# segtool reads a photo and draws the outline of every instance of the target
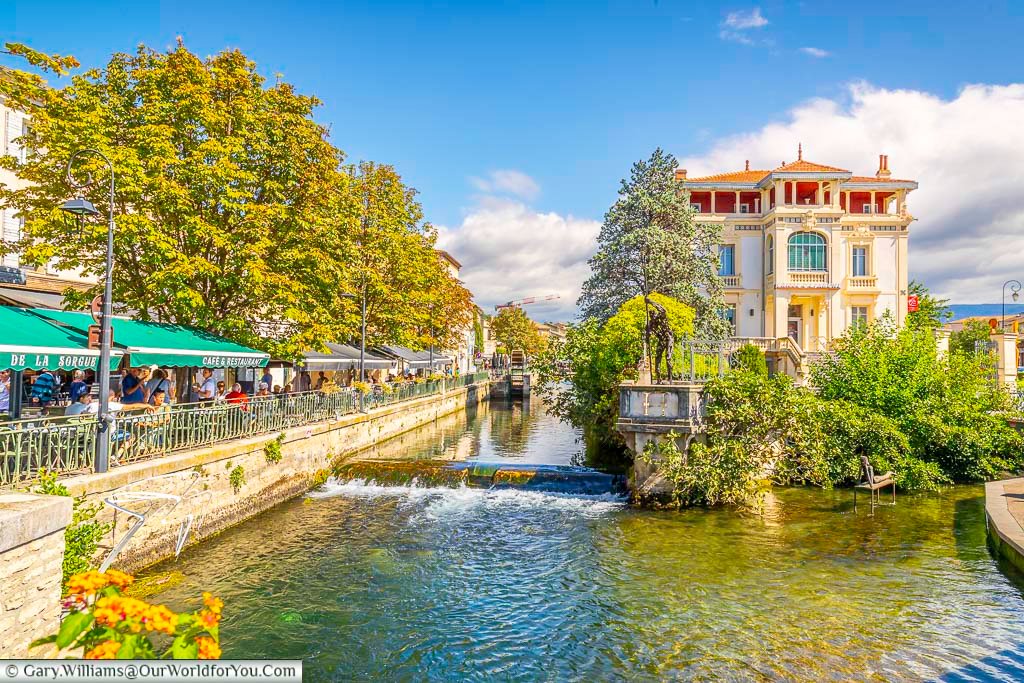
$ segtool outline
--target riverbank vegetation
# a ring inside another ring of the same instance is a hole
[[[865,455],[877,472],[892,471],[898,487],[910,490],[936,490],[946,484],[982,481],[1024,468],[1024,439],[1006,423],[1005,413],[1011,409],[1009,394],[992,383],[982,355],[957,351],[940,353],[931,327],[910,325],[898,329],[889,316],[870,325],[854,327],[834,343],[834,351],[813,368],[810,388],[797,387],[788,376],[771,376],[743,367],[707,384],[704,393],[706,404],[706,440],[693,442],[684,452],[673,440],[652,448],[641,457],[656,461],[675,487],[672,503],[682,506],[724,504],[756,507],[769,484],[807,484],[825,487],[856,484],[860,476],[860,458]]]

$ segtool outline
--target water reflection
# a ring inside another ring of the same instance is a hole
[[[764,518],[724,511],[639,512],[610,497],[554,496],[524,491],[375,486],[349,481],[278,507],[189,550],[174,564],[188,579],[160,597],[176,608],[205,588],[222,595],[226,603],[223,627],[225,657],[304,658],[308,680],[779,680],[1020,680],[1024,616],[1022,593],[998,568],[986,550],[981,487],[956,488],[937,495],[900,497],[898,506],[854,514],[849,491],[778,490]],[[388,457],[567,462],[579,448],[576,433],[555,422],[535,402],[528,411],[487,405],[473,415],[407,435],[402,449],[381,448],[376,455]]]

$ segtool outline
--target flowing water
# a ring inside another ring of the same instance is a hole
[[[307,680],[832,680],[1024,680],[1024,597],[1016,575],[998,565],[986,549],[982,487],[960,487],[930,496],[900,496],[898,506],[853,512],[851,492],[792,489],[776,491],[762,517],[727,511],[646,512],[630,509],[615,494],[575,495],[508,489],[452,488],[414,481],[396,486],[343,478],[235,527],[149,572],[182,571],[186,580],[152,599],[181,609],[195,607],[200,591],[210,590],[225,600],[222,642],[225,658],[303,658]],[[418,431],[372,453],[376,459],[476,460],[487,462],[568,464],[581,449],[575,433],[546,414],[537,400],[525,410],[495,404]]]

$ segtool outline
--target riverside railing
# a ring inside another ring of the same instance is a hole
[[[109,431],[111,443],[111,468],[177,451],[187,450],[243,438],[281,432],[288,428],[339,419],[343,416],[487,381],[487,372],[440,380],[374,386],[365,394],[346,388],[331,392],[318,391],[266,396],[251,396],[240,402],[221,401],[168,405],[158,410],[140,406],[136,409],[128,406],[118,412]],[[97,435],[95,414],[61,417],[40,417],[0,423],[0,489],[33,481],[43,469],[61,474],[92,471]]]

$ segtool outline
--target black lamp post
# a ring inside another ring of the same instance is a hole
[[[1004,283],[1002,289],[1002,301],[1001,326],[1004,333],[1006,332],[1005,321],[1005,313],[1006,291],[1009,285],[1012,299],[1015,303],[1019,298],[1019,293],[1022,288],[1022,284],[1020,281],[1011,279]]]
[[[361,303],[361,327],[360,342],[359,373],[360,381],[365,383],[365,349],[366,327],[366,292],[364,286],[362,290]],[[343,293],[341,296],[345,298],[355,298],[358,296],[353,293]]]
[[[77,183],[72,172],[72,164],[79,155],[91,154],[99,157],[107,164],[110,177],[108,208],[108,223],[105,265],[105,275],[100,337],[100,350],[98,376],[100,382],[98,416],[98,433],[94,470],[99,473],[106,472],[109,467],[109,457],[110,441],[108,432],[113,419],[109,414],[110,392],[110,364],[112,345],[111,335],[113,255],[115,222],[114,217],[115,181],[113,166],[109,159],[98,150],[88,148],[75,151],[69,159],[66,172],[68,184],[77,189],[84,188],[92,184],[91,174],[87,175],[86,183]],[[99,211],[85,198],[80,197],[65,202],[60,208],[67,213],[82,219],[100,215]]]

